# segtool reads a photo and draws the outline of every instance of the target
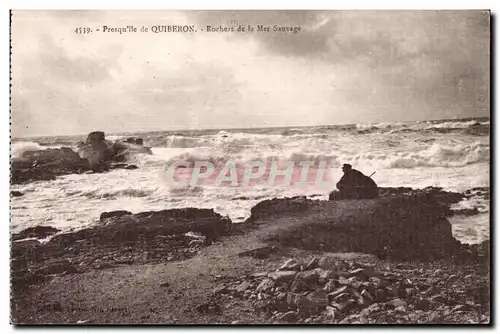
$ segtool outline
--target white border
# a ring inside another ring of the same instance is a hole
[[[0,13],[1,23],[0,32],[2,49],[0,54],[2,58],[1,75],[1,104],[5,109],[0,126],[0,133],[3,139],[0,143],[0,173],[1,219],[0,224],[3,230],[3,240],[0,244],[2,251],[0,267],[2,271],[0,287],[1,315],[2,332],[12,332],[16,329],[9,324],[10,303],[9,290],[9,235],[9,159],[9,122],[7,109],[9,105],[9,65],[9,14],[8,9],[491,9],[494,14],[498,14],[499,1],[438,1],[434,0],[406,1],[363,1],[355,0],[330,2],[317,0],[297,1],[287,1],[280,4],[269,0],[221,1],[184,0],[180,1],[159,1],[143,0],[134,2],[125,0],[117,1],[90,0],[66,1],[14,1],[7,0],[2,2],[3,9]],[[350,332],[362,330],[364,332],[381,333],[391,329],[387,328],[370,328],[354,327],[350,330],[344,329],[329,329],[323,328],[314,332]],[[53,329],[64,332],[87,331],[86,327],[78,328]],[[499,291],[497,270],[495,283],[495,302]],[[494,319],[499,320],[498,305],[494,310]],[[261,332],[270,332],[277,329],[252,329]],[[214,328],[202,331],[218,331],[225,328]],[[492,193],[494,199],[493,206],[498,209],[496,198]],[[419,330],[431,331],[429,327],[421,329],[412,328],[412,330]],[[499,228],[495,228],[495,240],[497,240]],[[497,95],[497,88],[491,94],[492,99]],[[440,330],[449,331],[453,328],[435,328]],[[132,331],[142,332],[144,328],[136,328]],[[499,146],[496,139],[491,149]],[[296,330],[309,331],[305,328],[301,327]],[[30,332],[35,329],[24,329],[24,332]],[[498,119],[493,126],[498,129]],[[124,327],[113,330],[123,331]],[[182,332],[189,329],[182,327]],[[282,329],[288,331],[294,328]],[[493,187],[497,188],[496,181]],[[499,257],[496,251],[495,258]],[[226,328],[227,331],[235,328]],[[403,328],[398,328],[399,333]],[[494,59],[498,62],[498,56]]]

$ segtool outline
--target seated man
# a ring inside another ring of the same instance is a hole
[[[344,174],[340,181],[337,183],[337,187],[340,192],[340,199],[367,199],[374,198],[378,197],[378,189],[377,185],[370,177],[366,176],[358,170],[352,169],[352,166],[348,164],[344,164],[342,168]]]

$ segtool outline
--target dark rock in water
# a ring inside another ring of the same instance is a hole
[[[27,151],[19,158],[12,160],[11,184],[17,184],[40,180],[53,180],[56,176],[77,173],[81,173],[92,169],[87,159],[82,159],[79,155],[70,148],[66,147],[55,149],[48,149],[37,151]]]
[[[102,221],[109,218],[114,218],[132,214],[131,212],[124,210],[116,210],[118,211],[105,212],[101,213],[100,217],[100,221]]]
[[[136,142],[126,141],[121,141],[119,140],[112,144],[111,149],[113,153],[113,160],[120,162],[126,161],[130,155],[141,153],[144,154],[152,154],[151,148],[144,146],[141,139],[137,138]],[[140,142],[142,144],[136,144]]]
[[[95,131],[88,134],[85,144],[92,145],[98,145],[104,141],[105,139],[105,133],[101,131]]]
[[[134,165],[128,165],[124,168],[127,170],[134,170],[139,168],[138,166]]]
[[[18,233],[12,235],[12,240],[19,240],[29,238],[45,238],[50,235],[54,234],[60,231],[59,229],[49,226],[38,226],[34,227],[31,227],[24,230]]]
[[[449,206],[449,205],[457,203],[464,199],[465,195],[460,193],[445,191],[440,187],[434,187],[430,186],[422,189],[414,189],[406,187],[388,188],[379,188],[379,195],[382,197],[400,195],[424,195],[430,197],[435,201],[440,204]]]
[[[24,152],[22,157],[13,159],[11,173],[11,184],[19,184],[42,180],[46,181],[53,180],[58,176],[62,175],[83,173],[91,171],[96,172],[102,172],[117,168],[134,169],[139,168],[135,165],[121,164],[112,164],[118,162],[125,162],[130,155],[138,153],[152,154],[151,148],[143,146],[143,142],[141,138],[134,138],[126,142],[115,141],[114,143],[105,139],[105,134],[101,131],[96,131],[89,134],[85,142],[80,142],[77,144],[78,152],[73,151],[71,148],[66,147]]]
[[[10,193],[12,197],[20,197],[24,195],[25,194],[19,191],[11,191],[11,193]]]
[[[434,259],[446,257],[455,252],[459,249],[460,243],[452,236],[451,225],[445,217],[449,214],[449,209],[436,201],[433,196],[426,193],[421,194],[389,196],[371,200],[352,200],[346,209],[339,211],[337,202],[323,202],[315,203],[308,215],[301,218],[300,222],[267,237],[267,241],[298,248],[336,252],[355,252],[373,254],[385,259]]]
[[[476,136],[486,136],[490,135],[490,125],[489,125],[477,123],[470,125],[465,131],[466,134]]]
[[[127,143],[139,145],[143,146],[144,144],[143,139],[138,137],[129,137],[124,140],[123,141]]]

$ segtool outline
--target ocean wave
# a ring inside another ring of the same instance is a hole
[[[138,198],[151,196],[155,190],[153,189],[146,189],[126,188],[121,189],[117,189],[112,191],[106,191],[102,189],[97,189],[81,193],[81,195],[90,199],[114,199],[122,197],[136,197]]]
[[[21,158],[25,152],[32,151],[38,151],[47,149],[49,147],[42,146],[38,143],[34,142],[16,142],[12,144],[11,149],[11,154],[13,158]]]
[[[417,152],[406,152],[396,153],[391,156],[380,156],[373,158],[381,161],[384,168],[404,168],[427,167],[462,167],[471,164],[489,161],[490,152],[489,145],[480,143],[475,143],[470,145],[445,146],[440,144],[434,144],[428,149]]]

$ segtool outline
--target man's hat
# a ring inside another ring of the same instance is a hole
[[[352,165],[348,164],[343,164],[343,167],[341,168],[346,169],[352,169]]]

